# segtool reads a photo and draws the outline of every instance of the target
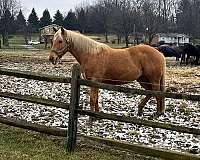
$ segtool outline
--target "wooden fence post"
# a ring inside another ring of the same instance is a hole
[[[79,104],[80,90],[80,85],[78,83],[78,78],[80,78],[80,68],[78,64],[74,65],[73,64],[72,71],[71,88],[71,95],[70,99],[69,114],[68,131],[68,135],[67,148],[68,152],[73,152],[75,148],[76,143],[77,129],[77,124],[78,118],[76,108],[78,108]]]

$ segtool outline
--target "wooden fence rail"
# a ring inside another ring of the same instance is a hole
[[[128,123],[140,125],[142,125],[154,128],[159,128],[174,131],[185,133],[196,134],[196,135],[200,135],[200,129],[194,128],[189,127],[181,126],[174,125],[170,123],[163,123],[150,120],[146,120],[139,118],[123,116],[113,115],[115,114],[100,113],[102,112],[97,113],[95,112],[89,111],[78,109],[77,108],[77,112],[82,115],[86,115],[94,117],[98,119],[106,119],[116,121]]]
[[[162,123],[153,121],[145,120],[144,120],[140,118],[131,117],[112,115],[114,114],[99,113],[86,110],[77,109],[77,112],[82,115],[88,115],[97,118],[105,119],[130,123],[134,124],[143,125],[155,128],[159,128],[176,131],[179,132],[194,134],[196,134],[200,135],[200,129],[191,128],[189,127],[179,126],[168,123]],[[55,107],[69,110],[69,104],[67,103],[57,101],[46,99],[38,98],[33,96],[27,95],[22,95],[11,93],[4,92],[0,92],[0,97],[2,97],[14,99],[18,100],[23,101],[40,104],[48,106],[52,106]]]
[[[143,95],[147,95],[158,96],[177,99],[183,99],[196,101],[200,101],[200,95],[191,95],[179,93],[173,93],[154,91],[150,91],[128,88],[129,87],[115,86],[106,84],[102,84],[97,82],[84,80],[80,78],[80,70],[78,65],[73,65],[72,78],[66,77],[58,77],[27,72],[25,72],[0,68],[0,74],[10,76],[21,78],[32,79],[41,81],[54,82],[67,83],[71,83],[71,89],[70,104],[65,103],[47,99],[43,99],[35,97],[28,95],[24,95],[16,94],[5,92],[0,92],[0,97],[10,98],[13,99],[50,106],[52,106],[69,110],[68,132],[65,130],[52,127],[48,127],[30,123],[24,121],[11,119],[3,117],[0,117],[0,122],[10,125],[23,128],[54,135],[63,136],[68,135],[68,140],[67,147],[70,152],[74,150],[76,145],[77,130],[78,114],[83,115],[88,115],[94,117],[129,123],[147,126],[155,128],[160,128],[175,131],[187,133],[200,135],[200,129],[174,125],[169,123],[163,123],[152,121],[144,120],[139,118],[131,117],[119,116],[112,114],[101,113],[97,113],[90,111],[85,110],[81,110],[79,106],[80,88],[81,85],[100,88],[119,92],[135,94]],[[147,153],[146,149],[147,147],[130,144],[125,144],[118,142],[114,142],[110,140],[101,140],[99,141],[107,143],[114,144],[118,143],[117,146],[121,144],[122,148],[127,149],[127,145],[128,146],[141,154],[144,154],[152,156],[158,156],[161,158],[172,159],[172,157],[176,157],[176,159],[188,160],[191,159],[200,159],[200,157],[188,153],[184,154],[176,152],[163,151],[165,154],[160,155],[160,149],[148,148],[153,151]],[[93,138],[89,137],[91,139],[95,140],[99,139],[94,137]],[[87,136],[81,136],[87,138]]]
[[[182,99],[195,101],[199,101],[200,99],[200,95],[192,95],[181,93],[175,93],[167,92],[155,91],[145,90],[137,89],[126,87],[112,85],[108,84],[104,84],[93,81],[84,80],[82,79],[78,79],[79,84],[82,85],[93,87],[95,87],[112,91],[114,91],[126,93],[142,95],[160,96],[161,97],[177,99]]]
[[[66,136],[67,130],[65,129],[60,129],[55,127],[51,127],[43,125],[41,125],[34,123],[28,122],[24,120],[20,120],[15,118],[11,118],[5,117],[0,116],[0,123],[1,123],[12,126],[21,128],[30,130],[42,133],[58,136]]]
[[[84,80],[79,78],[80,79],[77,79],[79,85],[83,85],[93,87],[95,87],[108,90],[120,92],[133,94],[146,95],[159,96],[169,98],[178,99],[182,99],[195,101],[199,101],[200,99],[200,95],[192,95],[181,93],[172,93],[166,92],[154,91],[146,90],[136,89],[125,87],[107,84],[104,84],[93,81]],[[71,83],[71,78],[69,77],[53,76],[35,73],[28,72],[22,71],[12,70],[0,68],[0,75],[5,75],[12,76],[20,78],[24,78],[29,79],[42,81],[53,82],[67,83]]]
[[[33,103],[40,104],[48,106],[52,106],[55,107],[69,110],[69,104],[67,103],[57,101],[53,100],[40,98],[33,96],[27,95],[23,95],[11,93],[5,92],[0,92],[0,97],[8,98],[12,99],[16,99],[17,100],[29,102]]]
[[[13,76],[19,78],[24,78],[29,79],[42,81],[53,82],[68,83],[72,82],[71,81],[71,78],[67,77],[63,77],[59,76],[59,77],[41,74],[37,73],[33,73],[25,71],[12,70],[8,69],[0,68],[0,75],[1,75]]]

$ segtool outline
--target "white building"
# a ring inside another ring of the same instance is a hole
[[[152,41],[152,44],[156,44],[160,42],[162,42],[166,44],[177,44],[177,45],[181,44],[188,43],[190,42],[190,38],[189,36],[185,34],[169,33],[159,33],[155,35]]]

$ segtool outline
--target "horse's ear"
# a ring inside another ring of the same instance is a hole
[[[63,27],[61,27],[61,34],[64,35],[65,33],[65,31]]]
[[[53,26],[53,31],[56,33],[58,30],[54,27]]]

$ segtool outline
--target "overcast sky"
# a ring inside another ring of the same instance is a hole
[[[41,17],[44,10],[47,9],[48,9],[51,15],[52,18],[58,9],[59,10],[60,10],[62,14],[66,14],[71,8],[74,12],[76,6],[80,6],[83,2],[87,2],[87,3],[92,0],[20,0],[21,2],[23,12],[26,17],[31,13],[32,8],[35,8],[37,14],[39,18]]]

